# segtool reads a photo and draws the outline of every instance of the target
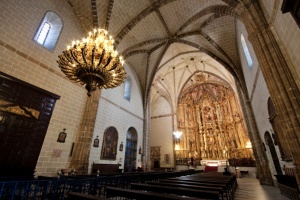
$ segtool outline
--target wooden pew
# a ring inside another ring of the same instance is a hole
[[[210,174],[200,174],[188,176],[179,177],[175,178],[170,178],[167,180],[181,181],[186,182],[184,181],[199,183],[205,183],[210,185],[212,184],[217,185],[222,184],[226,184],[227,186],[227,192],[225,193],[229,193],[230,196],[226,197],[229,199],[234,199],[234,195],[237,188],[237,185],[236,176],[224,176],[220,173],[212,173]]]
[[[222,187],[208,186],[201,186],[191,185],[179,183],[171,183],[155,182],[146,182],[146,184],[160,186],[172,187],[177,188],[183,188],[199,190],[214,191],[219,193],[220,197],[223,197],[223,192]]]
[[[152,200],[156,199],[165,200],[199,200],[199,198],[188,197],[175,195],[168,194],[164,194],[153,192],[138,191],[134,190],[124,189],[112,187],[106,187],[106,196],[107,198],[116,197],[123,197],[131,199],[135,199]]]
[[[143,190],[161,193],[166,193],[171,194],[182,195],[191,197],[195,197],[203,199],[209,199],[218,200],[219,198],[219,192],[203,190],[195,189],[184,188],[176,187],[170,187],[158,185],[157,187],[156,185],[142,184],[132,183],[131,185],[131,189],[134,190]]]
[[[230,189],[226,183],[218,183],[220,184],[212,183],[205,183],[198,181],[200,182],[193,182],[181,180],[173,180],[165,179],[163,180],[159,180],[159,182],[166,183],[178,183],[190,185],[201,186],[203,186],[218,187],[222,188],[222,198],[230,199],[231,194],[231,190]]]
[[[216,182],[211,183],[207,183],[199,181],[194,181],[178,180],[174,180],[166,179],[164,180],[159,180],[159,182],[174,183],[178,183],[192,185],[206,186],[210,186],[223,187],[221,188],[226,189],[227,185],[226,183],[214,183]]]
[[[92,195],[78,193],[76,192],[69,192],[68,194],[68,198],[66,199],[71,200],[105,200],[109,198],[100,197]]]

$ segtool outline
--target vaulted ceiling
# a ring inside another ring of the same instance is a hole
[[[169,77],[169,83],[174,76],[168,76],[172,70],[176,70],[176,76],[182,78],[186,76],[187,78],[197,71],[205,71],[216,74],[231,84],[234,83],[233,79],[239,81],[242,77],[240,62],[236,40],[236,19],[238,15],[236,9],[240,4],[234,0],[66,0],[70,5],[80,20],[84,28],[89,31],[96,27],[107,29],[109,33],[115,40],[115,48],[124,56],[126,64],[130,65],[135,71],[139,79],[142,91],[146,98],[149,94],[151,86],[156,85],[156,90],[168,90],[168,88],[164,89],[163,84],[158,84],[161,80]],[[181,80],[182,84],[186,80]]]

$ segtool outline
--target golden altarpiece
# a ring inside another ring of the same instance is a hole
[[[175,158],[177,164],[186,164],[192,159],[196,164],[200,164],[200,159],[202,163],[206,160],[219,160],[226,161],[232,159],[240,159],[253,160],[252,150],[248,148],[247,144],[251,144],[247,134],[241,111],[239,102],[232,88],[223,80],[213,75],[205,73],[198,73],[193,76],[185,85],[180,94],[178,99],[177,116],[177,120],[178,130],[182,132],[180,139],[175,139]]]

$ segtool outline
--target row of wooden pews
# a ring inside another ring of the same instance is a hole
[[[225,176],[221,173],[215,172],[210,172],[212,173],[208,173],[196,174],[192,176],[188,176],[173,178],[168,179],[170,180],[179,181],[179,182],[187,184],[195,184],[208,187],[208,186],[213,187],[220,187],[223,189],[218,191],[221,196],[221,199],[234,199],[234,195],[236,191],[237,187],[237,183],[236,176],[234,175],[229,176]]]
[[[199,200],[199,198],[188,197],[184,196],[180,196],[173,194],[167,194],[164,192],[162,193],[158,192],[154,192],[147,190],[134,190],[126,189],[111,187],[107,187],[106,190],[106,194],[107,198],[111,198],[118,197],[119,200],[121,196],[122,197],[128,199],[147,200],[152,200],[156,199],[163,200],[172,200],[170,199],[179,200]]]
[[[158,182],[158,180],[189,175],[204,172],[201,170],[187,170],[183,171],[172,171],[150,172],[125,173],[119,174],[108,174],[90,177],[91,176],[63,176],[56,180],[55,188],[51,190],[55,197],[68,195],[68,199],[72,200],[83,199],[93,199],[114,198],[115,195],[118,198],[124,196],[132,196],[132,194],[141,196],[145,195],[145,198],[150,198],[150,193],[144,194],[144,191],[139,191],[131,190],[131,184],[133,183],[144,184],[149,181]],[[153,192],[153,198],[157,198],[161,199],[164,194],[156,193]],[[166,199],[170,199],[170,195],[167,195]],[[118,190],[116,193],[112,190]]]
[[[106,187],[106,198],[123,197],[131,199],[198,199],[211,199],[216,200],[225,199],[230,200],[234,199],[234,195],[237,187],[236,175],[225,176],[221,173],[215,172],[210,173],[203,173],[184,176],[174,178],[160,179],[156,181],[148,181],[144,183],[131,183],[130,188],[126,189],[119,188],[113,187]]]

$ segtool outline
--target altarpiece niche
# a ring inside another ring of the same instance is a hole
[[[177,147],[176,152],[176,160],[188,160],[192,158],[196,160],[223,160],[239,158],[239,159],[248,158],[253,158],[252,150],[247,148],[246,145],[250,140],[247,134],[240,107],[239,102],[233,90],[228,83],[217,77],[204,73],[197,73],[186,84],[179,95],[177,111],[178,129],[183,133],[180,139],[175,141]]]

